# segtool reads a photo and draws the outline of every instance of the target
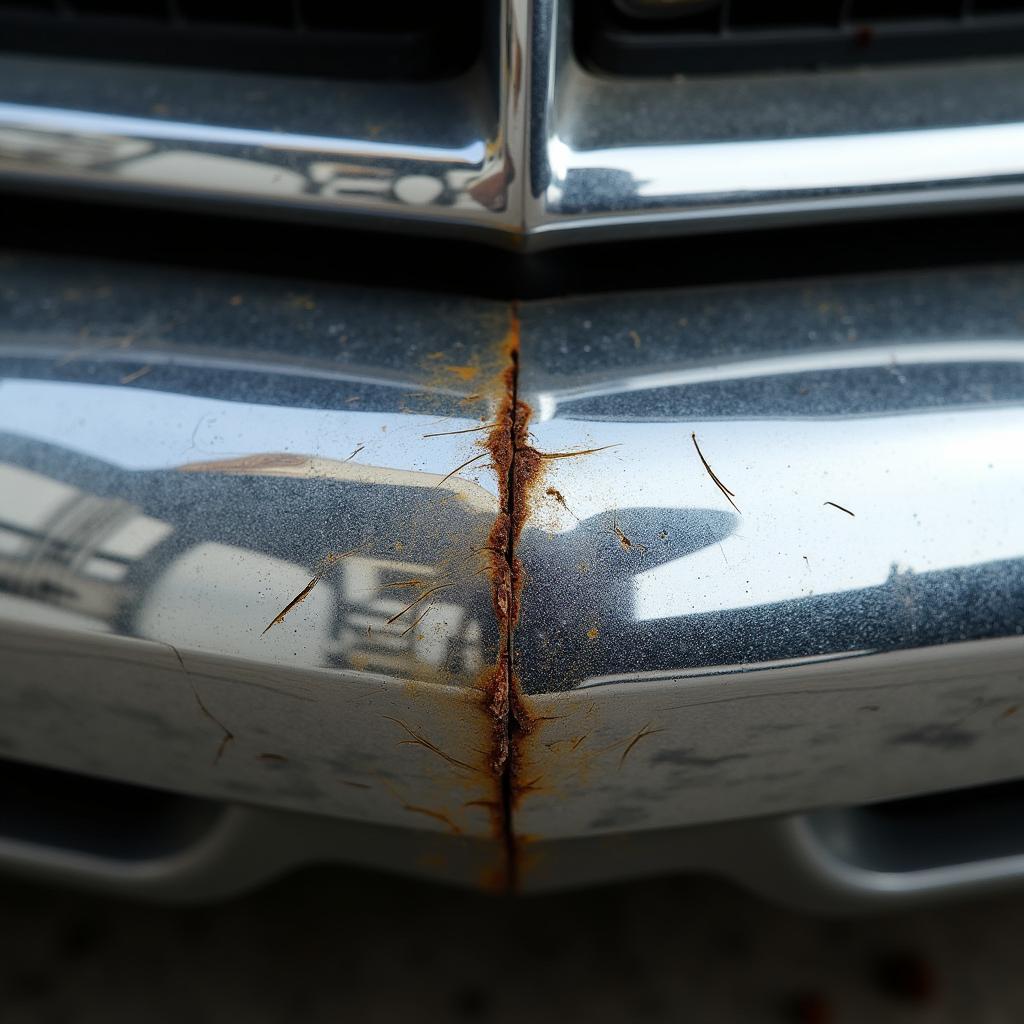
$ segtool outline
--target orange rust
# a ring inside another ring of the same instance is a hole
[[[577,450],[565,452],[545,453],[534,452],[535,456],[540,459],[549,460],[559,460],[589,455],[612,449],[621,446],[618,443],[589,449]]]
[[[493,423],[484,423],[479,426],[448,431],[429,433],[421,435],[424,439],[436,437],[478,432],[491,429],[496,425]]]
[[[579,518],[575,515],[569,507],[563,494],[557,489],[553,487],[547,487],[545,494],[553,498],[578,522],[580,522]]]
[[[329,552],[318,569],[308,583],[271,621],[262,632],[261,636],[266,634],[273,626],[282,623],[288,614],[297,606],[303,602],[336,562],[360,549],[362,545],[339,554]]]
[[[633,546],[631,541],[617,525],[613,525],[613,530],[618,538],[620,543],[624,550],[630,550]]]
[[[443,369],[448,372],[453,374],[463,381],[469,381],[475,379],[480,373],[480,366],[471,365],[444,365]]]
[[[528,443],[528,427],[533,410],[518,397],[518,379],[520,323],[514,306],[505,343],[507,365],[501,377],[502,388],[493,426],[483,443],[498,477],[499,509],[485,546],[492,589],[492,602],[499,628],[499,648],[495,662],[481,682],[486,710],[492,723],[492,740],[489,760],[497,792],[491,805],[496,833],[504,847],[505,861],[500,876],[490,880],[504,889],[515,889],[522,860],[523,838],[515,833],[512,821],[516,805],[537,782],[522,780],[523,746],[535,723],[515,670],[515,635],[525,574],[517,552],[518,541],[529,514],[531,498],[542,473],[542,455]]]
[[[439,487],[462,469],[471,464],[486,456],[488,452],[483,452],[467,460],[445,475],[438,483],[435,487]]]
[[[452,766],[457,767],[475,774],[479,769],[450,755],[424,736],[416,732],[401,720],[390,716],[382,716],[387,720],[397,724],[409,735],[409,739],[398,741],[403,745],[413,745],[420,746],[434,754]]]
[[[452,833],[458,835],[462,833],[462,829],[447,815],[442,812],[432,810],[428,808],[403,802],[403,808],[407,811],[427,816],[443,823],[450,829]]]

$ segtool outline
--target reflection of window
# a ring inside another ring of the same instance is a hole
[[[456,588],[429,596],[410,608],[420,595],[429,591],[437,574],[437,568],[417,563],[381,560],[363,557],[349,557],[341,565],[345,608],[338,638],[340,650],[350,665],[390,672],[411,661],[439,669],[447,668],[472,677],[482,668],[480,622],[470,615],[468,608],[451,600]],[[394,587],[404,581],[421,581],[417,587]],[[387,621],[409,609],[393,622]]]
[[[142,514],[126,501],[98,497],[42,475],[8,464],[0,464],[0,493],[16,495],[18,500],[6,502],[0,512],[0,584],[6,592],[22,595],[107,622],[116,615],[126,596],[124,581],[131,563],[141,558],[173,531],[169,524]]]
[[[310,567],[246,547],[178,534],[175,552],[164,546],[162,557],[150,557],[176,529],[169,523],[144,514],[127,501],[95,495],[68,484],[13,465],[0,463],[0,598],[7,616],[16,606],[33,618],[78,615],[89,628],[122,627],[134,635],[220,655],[322,668],[355,668],[410,679],[473,679],[482,667],[481,624],[470,608],[474,599],[463,584],[449,586],[440,567],[354,555],[340,559],[283,621],[264,637],[261,632],[288,600],[308,586]]]

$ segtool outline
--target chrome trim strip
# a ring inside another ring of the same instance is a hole
[[[606,78],[585,71],[572,53],[568,5],[557,0],[504,0],[493,25],[494,49],[479,67],[458,81],[409,87],[233,75],[0,57],[0,177],[15,187],[102,188],[183,201],[255,203],[268,214],[338,217],[365,225],[464,234],[504,245],[538,248],[597,239],[712,230],[742,224],[911,213],[923,206],[942,209],[1019,204],[1024,197],[1024,59],[704,80]]]
[[[436,148],[327,136],[209,125],[85,112],[66,109],[40,108],[22,104],[0,103],[0,121],[7,127],[84,136],[123,136],[138,139],[186,142],[198,147],[209,144],[231,148],[251,148],[357,159],[424,162],[475,168],[484,161],[486,143],[482,140],[476,140],[460,148]]]

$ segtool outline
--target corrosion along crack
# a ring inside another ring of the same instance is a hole
[[[527,788],[521,780],[522,744],[533,728],[533,718],[523,696],[516,670],[515,635],[525,574],[517,554],[517,544],[529,511],[530,490],[539,478],[543,457],[527,442],[531,408],[519,399],[519,321],[516,307],[512,306],[506,347],[508,363],[502,377],[502,392],[494,424],[485,441],[498,479],[500,507],[486,546],[491,568],[492,600],[499,628],[499,648],[496,662],[484,682],[484,696],[492,727],[491,767],[496,783],[495,824],[504,848],[502,887],[511,890],[517,889],[522,843],[513,826],[516,805]]]

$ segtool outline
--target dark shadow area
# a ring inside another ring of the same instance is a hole
[[[972,265],[1019,259],[1022,215],[1011,211],[897,219],[882,225],[872,221],[768,228],[754,231],[585,244],[527,255],[466,241],[362,231],[333,222],[319,211],[293,221],[262,220],[259,207],[251,204],[231,212],[205,213],[201,204],[180,203],[177,209],[154,209],[126,195],[122,204],[109,203],[100,189],[84,200],[69,199],[66,188],[43,195],[46,184],[34,183],[37,193],[0,195],[5,248],[51,254],[81,255],[91,259],[127,258],[138,264],[183,267],[192,272],[219,269],[377,287],[385,286],[504,300],[742,282]]]
[[[0,759],[0,837],[125,862],[137,862],[175,854],[198,841],[217,824],[220,806],[201,799],[55,769]]]
[[[198,909],[152,907],[5,880],[0,885],[0,1009],[5,1022],[158,1022],[246,1020],[252,1024],[353,1021],[657,1021],[762,1022],[901,1021],[930,1022],[1017,1020],[1024,1014],[1024,990],[1019,973],[1019,934],[1024,921],[1024,898],[1013,898],[849,920],[817,920],[764,904],[726,885],[702,879],[674,878],[559,895],[506,900],[340,868],[309,871],[234,902]]]

